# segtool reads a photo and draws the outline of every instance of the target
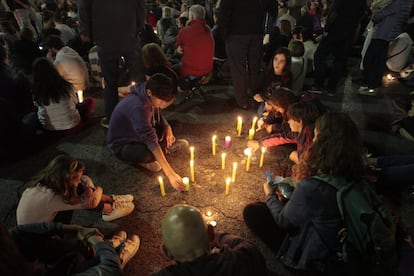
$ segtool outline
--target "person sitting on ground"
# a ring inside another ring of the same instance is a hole
[[[193,206],[181,204],[171,208],[167,213],[162,222],[161,229],[163,240],[162,248],[166,256],[176,263],[164,268],[158,272],[151,274],[154,276],[169,276],[178,275],[182,276],[191,275],[205,276],[224,275],[235,275],[240,276],[249,275],[266,275],[267,271],[263,256],[253,244],[239,237],[226,233],[214,233],[214,228],[211,224],[206,224],[200,211]]]
[[[205,76],[213,71],[214,41],[210,27],[205,23],[205,9],[200,5],[192,5],[189,10],[189,21],[185,27],[179,31],[176,44],[178,53],[182,55],[181,62],[178,66],[179,76],[180,79],[184,79],[190,76],[199,77]]]
[[[89,75],[87,67],[84,60],[82,58],[76,51],[69,47],[64,45],[63,41],[61,40],[59,36],[52,35],[47,38],[45,43],[48,48],[48,58],[52,60],[56,69],[61,76],[67,81],[73,85],[76,91],[81,90],[85,91],[89,85]]]
[[[58,221],[70,224],[72,215],[72,210],[87,209],[102,212],[102,220],[109,221],[128,215],[134,210],[133,195],[113,195],[109,196],[103,193],[103,189],[99,186],[95,186],[90,177],[83,175],[85,167],[83,164],[66,154],[62,154],[57,156],[44,168],[29,181],[19,201],[16,213],[17,224],[19,225],[32,223]]]
[[[125,266],[137,252],[141,241],[137,235],[133,235],[128,240],[125,231],[121,231],[108,240],[104,240],[102,235],[98,229],[74,225],[50,222],[48,223],[39,223],[20,225],[12,228],[8,231],[4,224],[0,224],[0,244],[2,248],[7,248],[7,254],[1,254],[0,258],[2,265],[2,272],[6,275],[85,275],[94,275],[98,271],[103,275],[120,275]],[[68,235],[72,234],[77,236],[77,240],[65,240],[58,237],[61,234]],[[38,264],[44,265],[43,270]],[[84,245],[80,247],[81,241]],[[95,254],[91,256],[91,251]]]
[[[157,172],[162,169],[168,178],[171,185],[177,190],[184,190],[184,185],[182,181],[182,177],[176,173],[168,162],[163,151],[170,153],[188,145],[187,141],[183,139],[176,140],[171,127],[168,122],[161,114],[161,110],[167,107],[173,102],[176,95],[176,90],[171,79],[164,74],[158,73],[151,76],[146,82],[131,86],[131,91],[116,107],[113,113],[110,123],[107,136],[107,145],[118,158],[124,161],[144,168],[153,172]]]
[[[288,109],[287,113],[288,121],[290,128],[293,133],[298,133],[296,138],[297,144],[297,149],[290,153],[289,158],[292,161],[296,164],[298,164],[303,156],[308,150],[313,141],[314,135],[314,125],[317,118],[322,115],[316,104],[309,100],[310,101],[304,101],[292,104]]]
[[[72,85],[60,76],[52,63],[47,58],[38,58],[33,65],[33,97],[37,110],[38,119],[43,129],[52,132],[61,131],[55,134],[68,134],[77,132],[83,128],[83,123],[81,117],[86,118],[93,110],[96,101],[92,98],[87,98],[81,103],[79,103],[78,97]]]
[[[272,111],[273,110],[279,113],[282,120],[277,123],[279,124],[273,124],[273,129],[272,134],[265,137],[260,141],[254,140],[248,141],[247,146],[255,151],[262,146],[269,148],[286,144],[296,144],[296,139],[297,133],[293,133],[289,126],[288,120],[287,113],[289,106],[294,103],[299,101],[298,97],[294,95],[293,91],[289,89],[280,87],[273,90],[271,98],[268,102],[272,107]]]
[[[62,10],[56,12],[53,18],[54,20],[55,29],[59,30],[60,32],[60,37],[66,46],[68,42],[76,37],[76,32],[70,27],[66,24],[67,17],[66,13],[67,12]]]
[[[178,28],[172,14],[172,9],[165,5],[162,9],[162,18],[157,21],[157,33],[160,38],[162,45],[163,49],[166,54],[174,54],[176,39],[177,41]]]
[[[266,182],[263,187],[266,197],[266,203],[260,202],[249,204],[244,209],[243,214],[246,225],[275,252],[279,251],[278,255],[281,262],[296,274],[305,275],[349,275],[348,267],[332,260],[332,249],[340,246],[340,240],[337,235],[342,226],[342,221],[336,198],[337,190],[327,183],[311,176],[319,176],[342,177],[349,181],[361,181],[364,171],[362,142],[356,125],[348,115],[341,113],[327,112],[316,121],[314,142],[300,162],[295,168],[294,177],[299,182],[294,189],[292,195],[286,201],[281,194],[277,195],[271,186]],[[312,221],[314,227],[308,227]],[[319,233],[314,232],[315,227]]]
[[[292,39],[290,42],[288,47],[292,55],[291,60],[292,82],[292,90],[297,93],[303,90],[304,81],[307,71],[307,63],[304,57],[304,45],[300,40],[296,40]]]

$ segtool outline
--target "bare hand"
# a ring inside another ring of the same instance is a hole
[[[175,190],[179,191],[183,191],[185,190],[185,186],[182,180],[182,177],[176,173],[174,171],[171,175],[167,175],[168,178],[170,183]]]
[[[176,140],[176,139],[172,131],[172,130],[171,126],[166,126],[164,129],[163,133],[160,140],[161,141],[165,139],[166,140],[166,144],[167,150]]]
[[[269,182],[268,184],[267,182],[263,184],[263,189],[266,196],[272,193],[273,192],[273,188],[271,186],[270,188]]]
[[[253,98],[256,102],[264,102],[263,98],[262,97],[259,93],[258,93],[254,95]]]
[[[247,147],[251,148],[253,151],[254,152],[260,148],[260,143],[257,141],[255,140],[251,140],[247,142]]]

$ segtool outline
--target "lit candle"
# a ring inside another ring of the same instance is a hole
[[[261,153],[259,167],[263,167],[264,160],[264,156],[266,151],[266,147],[263,147],[262,145],[261,149]]]
[[[232,173],[231,181],[234,182],[235,182],[236,178],[237,164],[237,162],[233,162]]]
[[[195,180],[194,164],[194,160],[190,160],[190,174],[191,182],[194,182]]]
[[[189,178],[187,177],[183,177],[182,179],[183,183],[185,186],[185,191],[189,191],[190,184],[189,182]]]
[[[230,136],[226,136],[225,139],[225,148],[229,148],[231,145],[231,137]]]
[[[217,222],[213,220],[212,222],[211,220],[209,224],[214,227],[217,225]]]
[[[208,216],[206,217],[211,217],[212,216],[212,212],[211,211],[207,211],[206,215]]]
[[[134,86],[136,83],[135,82],[131,82],[131,86]]]
[[[194,147],[192,146],[188,149],[190,149],[190,161],[194,161]]]
[[[256,127],[255,128],[256,124],[256,123],[258,119],[258,117],[254,117],[252,123],[252,127],[250,128],[254,130]]]
[[[222,153],[221,158],[222,163],[221,161],[222,169],[223,171],[225,169],[225,165],[226,153]]]
[[[164,182],[162,176],[159,176],[158,179],[160,188],[161,194],[163,197],[166,195],[165,191]]]
[[[241,136],[242,126],[242,117],[240,116],[238,116],[237,121],[237,136]]]
[[[78,90],[77,92],[78,102],[81,103],[84,101],[83,92],[82,90]]]
[[[229,193],[229,189],[231,181],[231,179],[232,178],[228,177],[226,178],[226,182],[225,195],[228,195]]]
[[[247,156],[246,167],[246,171],[249,171],[250,170],[251,158],[252,153],[251,148],[247,148],[245,151],[245,153]]]
[[[248,140],[253,140],[254,138],[255,133],[255,129],[251,128],[253,129],[249,129]]]
[[[212,153],[214,157],[216,154],[216,140],[217,136],[215,135],[213,135],[212,138]]]

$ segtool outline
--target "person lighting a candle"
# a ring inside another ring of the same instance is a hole
[[[163,170],[173,188],[182,192],[185,188],[180,175],[176,173],[166,158],[166,154],[170,154],[178,150],[188,147],[189,143],[183,139],[176,139],[171,127],[161,113],[161,109],[168,107],[174,100],[176,93],[172,80],[164,74],[154,74],[146,82],[135,85],[131,89],[131,93],[117,105],[111,117],[107,137],[107,145],[118,158],[126,162],[148,170],[152,172],[158,172]]]
[[[175,263],[160,270],[152,274],[152,276],[179,275],[183,275],[183,271],[194,271],[201,275],[208,275],[203,271],[208,272],[215,271],[222,275],[233,275],[236,270],[238,276],[266,275],[267,271],[265,262],[263,257],[254,244],[240,237],[226,233],[215,233],[215,229],[213,225],[207,223],[203,218],[203,216],[197,208],[189,205],[181,204],[173,207],[169,210],[163,219],[161,225],[161,230],[163,242],[161,247],[164,254]]]

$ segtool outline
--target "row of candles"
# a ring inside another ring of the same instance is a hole
[[[190,181],[193,183],[195,182],[195,172],[194,163],[195,153],[195,149],[192,145],[190,148],[190,178],[186,177],[183,178],[183,182],[185,186],[185,191],[189,191]],[[236,181],[236,177],[238,164],[237,162],[233,162],[232,171],[231,177],[227,177],[225,181],[226,185],[225,188],[225,194],[228,195],[229,194],[230,184],[231,183]],[[247,157],[245,170],[248,172],[251,166],[252,150],[251,148],[246,148],[244,153]],[[252,127],[249,131],[249,140],[254,138],[256,122],[257,122],[257,117],[254,117],[252,123]],[[212,155],[215,156],[216,154],[217,139],[217,135],[212,135]],[[164,182],[161,175],[158,179],[160,187],[161,195],[164,196],[166,195],[165,191]],[[241,136],[242,122],[242,118],[239,116],[237,119],[237,136]],[[262,147],[259,164],[260,169],[264,164],[264,156],[266,151],[266,147]],[[221,167],[224,171],[226,167],[226,154],[224,151],[221,155]],[[230,148],[231,144],[231,137],[226,135],[224,143],[225,148]]]

